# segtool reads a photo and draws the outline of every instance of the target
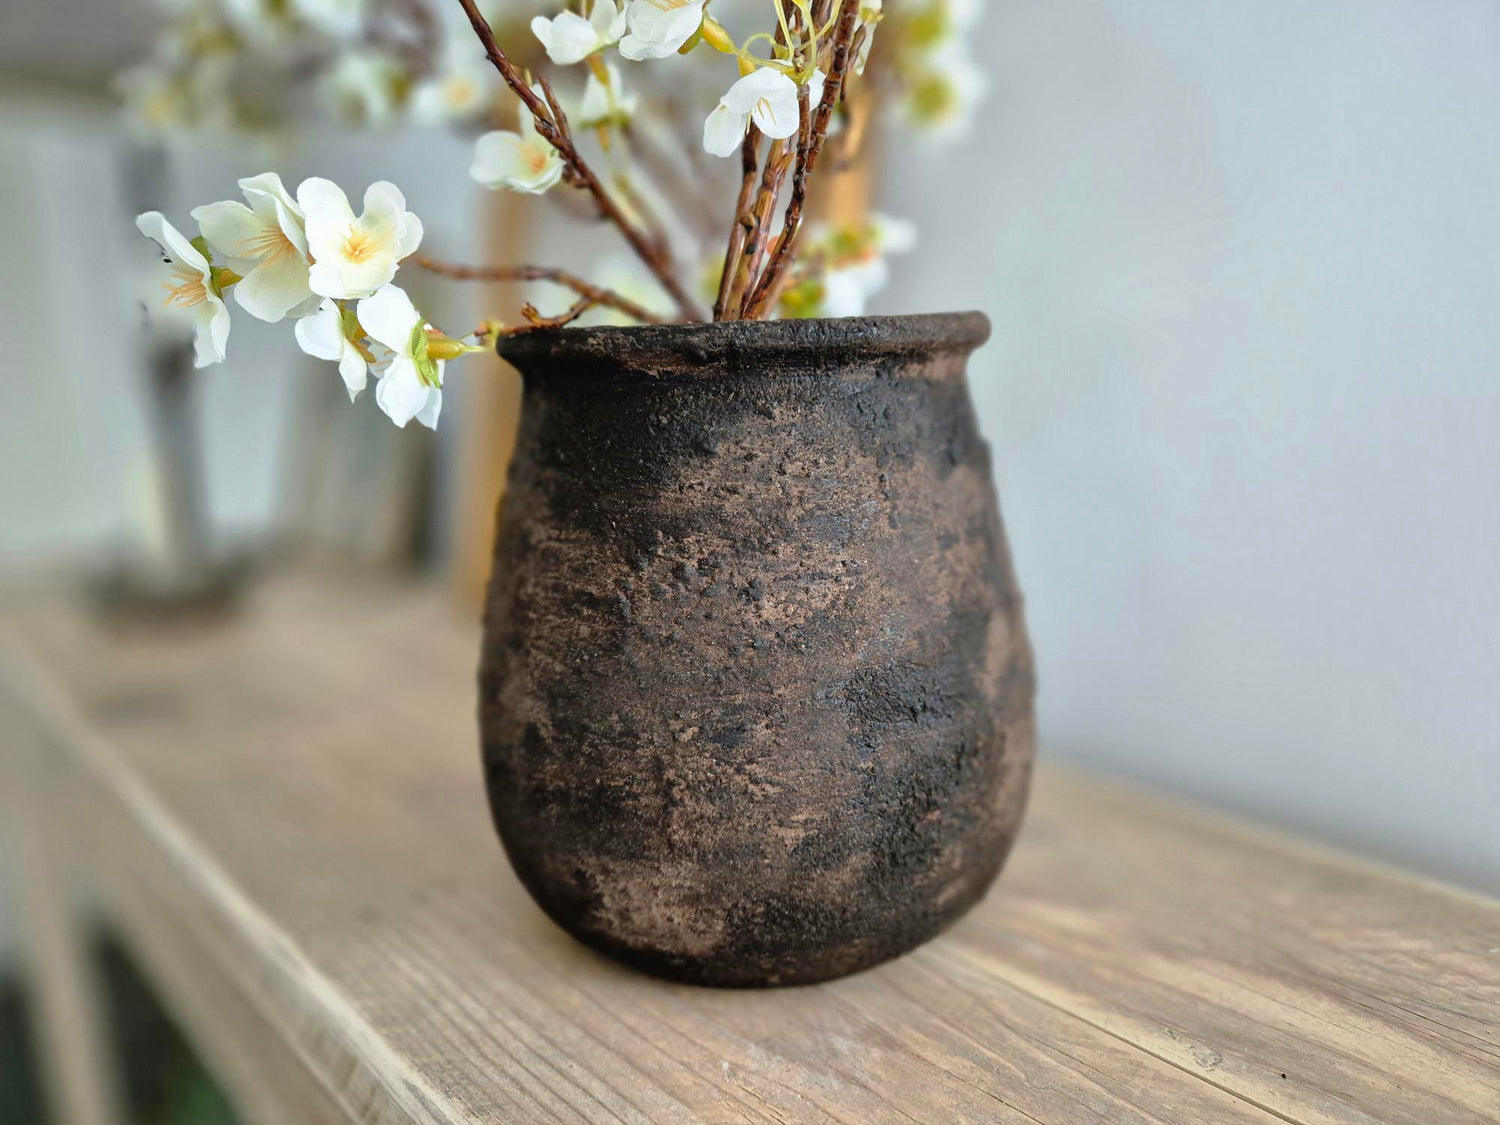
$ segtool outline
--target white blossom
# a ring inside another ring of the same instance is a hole
[[[620,42],[619,49],[624,58],[636,61],[668,57],[674,54],[700,30],[704,16],[704,0],[632,0],[625,9],[629,31]]]
[[[951,29],[955,33],[962,33],[972,30],[979,22],[983,14],[983,0],[945,0]]]
[[[706,120],[704,130],[704,147],[711,154],[723,157],[731,156],[739,149],[752,121],[763,134],[774,139],[785,139],[797,134],[800,124],[799,86],[788,75],[774,68],[767,67],[756,70],[735,83]],[[824,76],[820,70],[810,85],[809,100],[811,106],[816,106],[823,96]]]
[[[445,51],[438,70],[417,85],[411,96],[411,116],[422,125],[439,125],[473,118],[484,110],[489,100],[491,71],[470,53],[450,48]]]
[[[351,38],[361,30],[366,16],[367,0],[292,0],[291,7],[302,20],[328,35],[343,39]]]
[[[383,180],[370,186],[364,196],[364,213],[356,218],[342,189],[326,179],[310,178],[298,186],[297,201],[304,213],[308,251],[314,263],[309,276],[311,291],[321,296],[342,299],[368,297],[393,280],[400,261],[416,251],[422,239],[423,227],[417,216],[405,210],[405,196],[392,184]]]
[[[170,280],[163,285],[167,292],[166,305],[189,316],[194,329],[195,366],[200,368],[224,360],[230,328],[230,317],[207,257],[168,222],[160,212],[153,211],[139,215],[135,223],[140,231],[158,243],[170,268]]]
[[[115,83],[123,101],[127,126],[137,135],[150,139],[173,135],[224,133],[234,128],[237,108],[234,81],[236,50],[224,44],[189,46],[178,34],[169,34],[159,43],[155,58],[121,73]]]
[[[823,273],[814,275],[804,294],[792,294],[803,302],[796,315],[839,318],[864,315],[870,298],[886,286],[890,278],[889,255],[910,252],[916,245],[917,231],[910,222],[876,214],[863,226],[815,227],[809,231],[805,254],[808,261],[821,263]]]
[[[285,40],[292,28],[286,12],[285,5],[281,0],[221,0],[224,13],[232,25],[248,40],[263,46],[277,44]]]
[[[309,286],[309,263],[302,211],[285,189],[278,174],[270,173],[238,181],[249,206],[235,201],[223,201],[199,207],[190,212],[215,255],[243,279],[234,286],[236,301],[251,315],[274,324],[293,311],[308,311],[317,302]]]
[[[339,52],[333,65],[323,77],[321,85],[324,96],[341,118],[350,123],[374,129],[387,128],[395,123],[398,115],[398,88],[403,79],[403,70],[395,59],[381,51],[364,49],[347,48]]]
[[[558,65],[571,65],[582,61],[589,56],[618,42],[626,29],[626,16],[616,8],[615,0],[595,0],[588,20],[575,12],[565,11],[551,19],[539,15],[532,20],[531,29],[543,46],[552,62]]]
[[[939,140],[954,140],[966,134],[973,120],[975,112],[988,90],[988,77],[971,59],[962,45],[955,44],[937,52],[923,70],[912,80],[901,105],[902,111],[910,124]]]
[[[380,376],[376,391],[377,405],[399,427],[405,427],[413,418],[429,428],[436,428],[442,405],[442,378],[445,362],[429,356],[427,326],[404,291],[392,284],[358,303],[358,321],[370,337],[391,351],[392,355]]]
[[[887,259],[889,254],[909,252],[915,247],[916,229],[911,223],[880,215],[872,217],[866,245],[827,272],[824,279],[824,315],[831,317],[850,317],[863,315],[869,300],[889,283],[890,269]]]
[[[481,136],[477,143],[469,175],[479,183],[492,190],[504,188],[531,194],[543,194],[561,179],[565,167],[561,156],[548,140],[538,133],[532,112],[523,103],[520,107],[518,132],[494,131]]]
[[[301,350],[312,357],[337,362],[352,403],[367,386],[369,365],[374,356],[357,338],[359,328],[357,318],[334,301],[325,299],[315,312],[298,320],[294,329],[294,335]]]
[[[591,70],[578,111],[578,122],[581,127],[594,128],[606,124],[629,120],[635,113],[638,106],[638,97],[625,89],[617,68],[612,62],[604,65],[605,80],[601,81],[597,73]]]

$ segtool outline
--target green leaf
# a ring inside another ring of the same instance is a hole
[[[359,321],[355,309],[342,303],[339,308],[343,333],[346,339],[352,342],[357,342],[363,339],[366,333]]]
[[[441,388],[441,380],[436,360],[429,354],[427,334],[422,324],[418,323],[413,329],[409,345],[409,351],[417,369],[419,376],[425,385],[435,388]]]

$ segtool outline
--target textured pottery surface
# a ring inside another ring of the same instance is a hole
[[[974,905],[998,874],[1022,819],[1034,749],[1032,660],[990,473],[965,381],[966,356],[988,337],[988,321],[974,315],[539,332],[505,341],[500,349],[526,377],[523,425],[496,546],[481,674],[481,720],[488,789],[497,827],[521,880],[553,919],[584,942],[651,973],[710,985],[757,986],[825,981],[895,957],[928,940]]]

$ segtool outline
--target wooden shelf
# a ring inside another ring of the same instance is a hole
[[[1073,773],[1044,767],[1023,838],[1001,883],[977,912],[939,941],[895,964],[830,986],[773,993],[724,993],[656,983],[592,954],[551,926],[515,882],[487,821],[474,727],[477,632],[432,591],[299,579],[265,587],[239,622],[194,632],[106,633],[69,604],[38,599],[0,614],[0,768],[13,803],[5,824],[31,824],[56,870],[79,874],[253,1122],[311,1122],[1080,1122],[1084,1121],[1493,1123],[1500,1119],[1500,905]]]

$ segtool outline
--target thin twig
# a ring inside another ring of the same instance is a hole
[[[531,89],[515,66],[496,43],[492,30],[473,0],[458,0],[491,61],[503,79],[532,112],[539,133],[548,140],[563,158],[576,182],[593,196],[602,214],[617,226],[626,240],[672,298],[686,320],[703,320],[704,315],[677,277],[669,260],[628,219],[573,144],[560,108],[551,108]],[[550,90],[543,79],[543,91]]]
[[[810,93],[808,86],[799,87],[799,130],[792,190],[781,232],[771,256],[769,265],[747,295],[742,313],[745,319],[756,319],[784,264],[790,243],[788,234],[800,224],[813,157],[814,115],[809,103]]]
[[[755,196],[755,186],[759,168],[758,164],[760,132],[752,122],[747,132],[742,148],[742,188],[736,204],[735,213],[714,312],[715,321],[725,319],[748,236],[753,226],[752,206]]]
[[[833,58],[815,119],[809,124],[807,116],[805,87],[802,95],[803,119],[803,136],[799,139],[797,168],[782,230],[769,263],[744,307],[747,318],[758,318],[772,292],[778,287],[778,281],[791,256],[800,232],[808,181],[826,141],[834,110],[841,96],[851,59],[859,6],[858,0],[841,0],[844,5],[834,39]]]
[[[750,298],[754,291],[769,249],[770,223],[787,174],[793,163],[796,151],[784,141],[776,141],[767,157],[753,214],[753,222],[745,257],[730,300],[738,319],[745,319]]]
[[[662,324],[665,319],[613,290],[595,285],[580,277],[564,270],[529,265],[488,267],[444,263],[419,254],[411,259],[413,263],[437,275],[454,280],[494,282],[512,281],[535,282],[541,281],[550,282],[570,289],[593,306],[603,306],[615,309],[634,319],[647,324]]]
[[[540,329],[561,328],[573,323],[597,303],[585,297],[577,301],[565,313],[555,316],[545,316],[539,312],[534,304],[528,303],[522,307],[522,313],[530,323],[525,326],[519,326],[501,331],[498,335],[513,336]]]
[[[730,234],[715,312],[715,320],[739,319],[751,258],[759,249],[759,238],[763,233],[757,219],[762,210],[755,188],[757,174],[761,171],[757,164],[760,132],[751,120],[742,150],[743,180]],[[788,47],[788,23],[781,0],[775,0],[778,22],[773,39],[773,53]],[[762,196],[769,177],[773,176],[773,165],[779,162],[785,147],[782,141],[773,141],[768,147],[762,180]]]

